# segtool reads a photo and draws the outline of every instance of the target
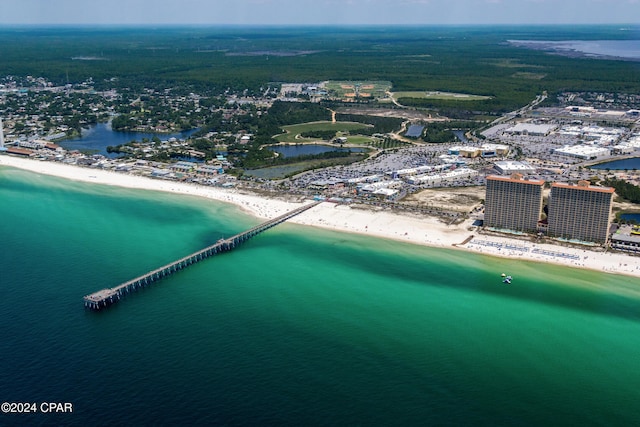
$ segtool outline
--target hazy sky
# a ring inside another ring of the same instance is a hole
[[[631,24],[640,22],[640,0],[0,0],[0,24],[250,24],[285,25],[308,24],[511,24],[600,23]]]

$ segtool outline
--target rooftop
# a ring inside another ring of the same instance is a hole
[[[589,185],[587,181],[580,181],[579,185],[574,185],[570,184],[557,182],[552,184],[552,188],[565,188],[586,191],[598,192],[614,194],[615,189],[610,187],[600,187]]]
[[[517,183],[542,186],[545,182],[544,180],[528,179],[519,178],[502,176],[495,175],[491,175],[486,177],[487,181],[493,180],[494,181],[500,181]]]

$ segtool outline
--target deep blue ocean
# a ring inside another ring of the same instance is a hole
[[[428,425],[637,425],[640,417],[640,280],[632,278],[542,264],[495,258],[304,227],[286,223],[265,232],[234,251],[206,260],[129,297],[104,312],[84,310],[82,296],[115,285],[258,223],[233,206],[190,197],[78,183],[0,167],[0,324],[4,330],[0,346],[0,396],[3,402],[72,402],[74,413],[0,414],[0,425],[32,426],[209,425],[423,426]],[[501,284],[501,271],[515,276],[512,286]]]

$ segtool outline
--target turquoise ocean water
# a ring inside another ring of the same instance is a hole
[[[195,198],[77,183],[0,167],[0,399],[11,402],[72,402],[73,414],[0,414],[1,425],[632,425],[640,421],[640,280],[555,266],[500,259],[285,224],[265,232],[237,250],[202,262],[127,298],[102,313],[84,310],[81,296],[105,287],[111,287],[259,222],[234,207]],[[513,285],[502,285],[499,275],[502,271],[514,275]]]

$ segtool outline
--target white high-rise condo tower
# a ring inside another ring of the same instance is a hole
[[[4,139],[3,126],[2,119],[0,116],[0,151],[6,151],[6,149],[4,145]]]

